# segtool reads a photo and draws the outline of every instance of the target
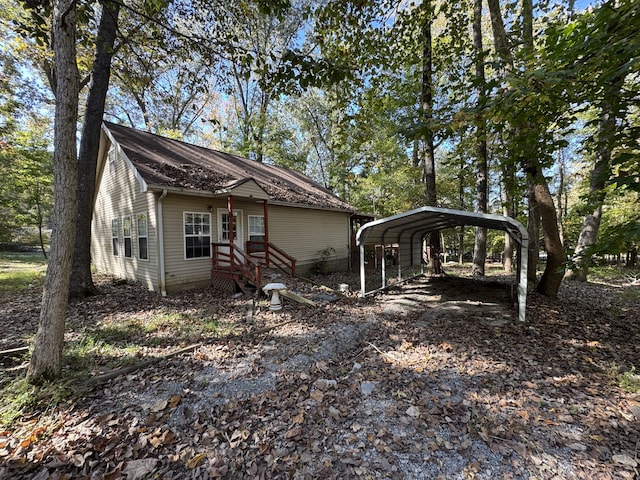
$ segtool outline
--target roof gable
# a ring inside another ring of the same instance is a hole
[[[210,192],[214,195],[234,193],[240,195],[251,191],[255,194],[262,190],[270,201],[310,207],[355,212],[354,208],[334,195],[331,191],[325,188],[302,173],[282,167],[256,162],[239,156],[213,150],[104,121],[104,125],[150,188],[175,188],[205,192]],[[259,188],[251,187],[248,181],[254,182]]]

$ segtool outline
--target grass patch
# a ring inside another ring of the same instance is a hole
[[[3,379],[0,391],[2,398],[0,405],[0,427],[9,429],[13,424],[24,416],[36,411],[41,412],[51,409],[75,396],[73,387],[77,382],[77,378],[69,376],[57,382],[49,382],[39,386],[30,385],[22,374],[21,376]]]
[[[617,378],[619,386],[624,390],[631,393],[640,393],[640,374],[636,372],[635,366],[629,370],[618,374]]]
[[[0,253],[0,294],[15,293],[34,286],[42,286],[46,269],[46,262],[41,254],[29,253]]]
[[[42,286],[44,279],[46,267],[27,268],[23,270],[11,270],[5,271],[0,265],[0,294],[16,293],[34,286]]]
[[[632,366],[629,370],[613,363],[609,368],[609,374],[611,377],[613,382],[623,390],[630,393],[640,393],[640,373],[636,372],[636,366]]]

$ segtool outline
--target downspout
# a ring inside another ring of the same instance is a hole
[[[160,294],[164,297],[167,295],[165,281],[166,281],[165,274],[164,244],[163,211],[163,199],[167,196],[168,192],[167,189],[163,189],[162,194],[158,197],[156,211],[157,217],[156,221],[157,225],[157,241],[159,285]]]

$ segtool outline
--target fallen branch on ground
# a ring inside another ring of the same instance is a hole
[[[24,346],[26,347],[19,347],[11,349],[0,351],[0,357],[11,356],[18,356],[15,354],[20,354],[28,352],[29,348],[30,347]]]

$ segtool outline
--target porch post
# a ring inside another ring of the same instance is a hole
[[[264,226],[264,230],[265,242],[269,244],[269,229],[268,224],[269,226],[268,217],[268,202],[265,198],[265,200],[263,200],[263,204]]]

